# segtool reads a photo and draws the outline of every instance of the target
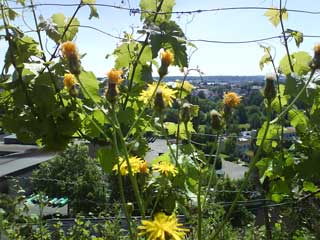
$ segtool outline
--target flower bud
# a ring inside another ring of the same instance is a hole
[[[275,74],[267,74],[265,80],[266,80],[266,84],[264,90],[264,96],[268,101],[268,103],[271,103],[274,99],[276,97],[276,93],[275,82],[276,78]]]
[[[161,61],[162,65],[164,65],[168,66],[172,64],[173,64],[174,60],[174,56],[172,52],[169,50],[165,50],[167,51],[163,51],[161,54]]]
[[[132,214],[134,210],[134,204],[130,202],[126,203],[126,206],[125,206],[130,217],[131,215],[132,217]]]
[[[110,70],[107,75],[108,77],[109,82],[115,84],[119,84],[124,80],[121,77],[121,76],[123,73],[123,71],[122,70],[118,70],[113,68],[113,69]]]
[[[73,97],[77,97],[79,93],[78,88],[77,90],[77,85],[73,85],[69,90],[69,94]]]
[[[68,89],[69,91],[76,83],[76,81],[73,74],[67,73],[64,75],[64,79],[63,81],[64,87]]]
[[[109,82],[107,90],[105,92],[106,99],[111,103],[115,103],[118,95],[119,91],[117,87],[117,84],[116,84]]]
[[[158,71],[160,78],[163,78],[167,73],[168,75],[168,69],[169,65],[173,64],[174,60],[174,56],[172,52],[170,50],[166,50],[166,51],[161,52],[161,65]]]
[[[166,107],[165,103],[163,99],[163,94],[161,90],[159,89],[158,89],[155,96],[154,105],[154,109],[158,112],[162,112],[162,110]]]
[[[191,104],[187,103],[184,103],[182,106],[181,116],[181,120],[185,123],[188,123],[186,122],[190,121],[191,117]]]
[[[81,71],[81,67],[79,57],[78,55],[74,55],[69,58],[68,59],[69,69],[71,73],[75,75],[79,75]]]
[[[314,57],[310,65],[311,68],[316,69],[320,69],[320,43],[317,43],[314,48]]]
[[[66,41],[68,42],[64,42],[61,46],[61,50],[64,58],[67,59],[69,66],[71,74],[72,73],[76,75],[80,74],[81,68],[78,50],[77,49],[75,43],[74,43],[70,41]]]
[[[212,110],[210,113],[211,122],[211,126],[214,130],[218,130],[217,131],[222,129],[223,124],[222,122],[222,118],[221,114],[217,111],[216,110]]]

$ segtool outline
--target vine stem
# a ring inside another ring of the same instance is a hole
[[[129,155],[124,137],[120,127],[120,123],[119,123],[114,107],[113,110],[113,116],[115,123],[111,122],[115,131],[116,131],[119,137],[124,151],[125,159],[126,162],[128,167],[129,177],[132,184],[135,195],[137,199],[138,204],[142,218],[145,218],[145,211],[143,203],[143,199],[141,197],[138,185],[137,180],[133,174],[130,162],[129,161]]]
[[[82,6],[82,0],[78,5],[75,11],[69,21],[61,36],[61,40],[63,39],[68,31],[70,26],[78,12]],[[54,59],[57,52],[59,48],[60,44],[57,44],[55,49],[53,53],[51,55],[49,62],[53,60]]]
[[[32,11],[35,25],[37,34],[39,40],[39,44],[42,51],[42,60],[46,63],[46,61],[47,61],[44,49],[42,40],[41,35],[39,28],[37,19],[36,14],[34,7],[34,5],[33,0],[30,0],[31,6]],[[59,89],[56,83],[53,78],[52,73],[48,65],[46,64],[45,66],[45,67],[48,71],[50,78],[51,81],[54,87],[56,93],[59,93]],[[63,99],[62,98],[60,94],[58,94],[58,97],[61,105],[64,107]]]
[[[282,0],[280,0],[279,15],[280,21],[282,32],[283,37],[285,45],[285,47],[287,54],[289,64],[291,72],[294,72],[294,70],[292,62],[290,55],[288,44],[288,43],[285,33],[283,21],[282,12],[283,8],[282,10]]]
[[[118,135],[120,139],[123,149],[124,149],[125,159],[126,162],[128,167],[129,177],[132,184],[135,195],[137,199],[139,208],[142,216],[145,217],[145,212],[143,204],[143,201],[141,197],[136,178],[133,175],[131,166],[129,160],[129,155],[124,136],[120,128],[120,124],[117,118],[114,105],[111,109],[112,114],[113,118],[114,121],[110,121],[111,125]],[[91,95],[85,88],[80,79],[78,75],[76,77],[82,89],[94,103],[94,105],[100,109],[102,108],[96,103]],[[104,136],[107,140],[107,137],[103,130],[97,125],[93,119],[91,119],[91,120],[98,129]],[[108,115],[102,109],[102,111],[106,116],[108,119]]]
[[[148,32],[146,37],[141,48],[135,61],[133,64],[133,67],[129,82],[128,91],[128,92],[125,99],[123,108],[125,111],[129,98],[129,94],[131,90],[133,85],[133,81],[137,67],[139,63],[141,57],[144,50],[148,44],[149,39],[152,33]],[[161,0],[158,6],[157,7],[156,12],[153,19],[153,23],[155,22],[163,4],[164,0]]]
[[[271,125],[272,124],[276,123],[280,119],[285,116],[285,115],[293,106],[300,97],[302,94],[304,92],[311,81],[316,70],[317,69],[313,68],[310,74],[309,78],[303,87],[293,100],[276,118],[271,121]]]
[[[207,188],[205,193],[204,200],[202,207],[202,209],[204,209],[206,205],[207,196],[208,196],[210,189],[211,183],[212,185],[213,175],[217,175],[214,173],[216,172],[215,168],[219,153],[220,147],[220,132],[218,132],[217,135],[217,147],[216,151],[213,165],[212,170],[210,174],[210,175]],[[211,152],[210,157],[212,154]]]
[[[131,219],[129,215],[128,210],[126,206],[123,184],[122,178],[120,172],[120,164],[118,160],[117,166],[118,172],[117,171],[118,179],[118,183],[120,194],[121,200],[123,205],[123,209],[125,214],[128,225],[129,232],[131,240],[134,240],[133,231],[132,233],[131,224]],[[117,132],[113,131],[113,139],[115,148],[118,156],[120,155],[120,151],[119,150],[117,140],[116,133]]]
[[[232,204],[227,213],[224,219],[221,224],[220,224],[213,237],[213,239],[216,239],[218,235],[222,230],[227,222],[233,211],[236,206],[242,192],[246,186],[253,171],[258,161],[263,148],[263,145],[266,139],[267,134],[271,123],[270,121],[271,117],[271,105],[269,102],[267,112],[267,118],[266,120],[267,124],[262,138],[261,143],[255,155],[253,160],[251,161],[248,172],[247,171],[246,176],[237,193],[235,198],[232,203]]]
[[[176,165],[179,169],[180,171],[180,169],[179,165],[180,166],[178,162],[178,157],[176,156],[174,151],[170,144],[168,135],[164,126],[163,117],[162,113],[160,116],[160,122],[163,134],[166,140],[167,145],[171,154],[173,157],[175,161]]]
[[[163,78],[159,78],[159,81],[158,79],[156,87],[154,91],[149,99],[149,101],[145,104],[144,105],[142,108],[142,109],[139,114],[138,117],[131,126],[129,130],[128,131],[128,132],[125,137],[124,140],[128,140],[127,139],[130,135],[132,131],[141,118],[146,109],[151,102],[151,101],[155,95],[158,88]]]
[[[202,173],[201,174],[202,167],[200,162],[198,168],[199,166],[198,172],[199,170],[198,183],[197,201],[198,207],[198,214],[197,223],[198,221],[197,228],[197,238],[198,240],[202,240],[202,210],[201,197],[201,193]],[[194,154],[195,150],[193,145],[191,142],[191,135],[188,129],[188,125],[187,122],[184,122],[184,124],[188,141],[189,146],[192,148],[192,155],[194,162],[196,159]]]
[[[178,115],[178,122],[176,136],[176,158],[178,158],[179,150],[179,142],[180,126],[180,118],[181,106],[179,103],[177,115]],[[188,76],[189,70],[184,76],[183,80],[182,81],[181,88],[179,94],[179,99],[183,98],[182,97],[182,93],[184,84],[186,80],[187,74]]]

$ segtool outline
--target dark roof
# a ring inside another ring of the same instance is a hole
[[[11,152],[17,152],[11,154],[0,157],[0,177],[1,177],[13,174],[16,172],[35,166],[41,163],[49,160],[53,158],[57,153],[52,153],[42,152],[34,147],[30,148],[25,148],[18,146],[0,144],[0,151]]]

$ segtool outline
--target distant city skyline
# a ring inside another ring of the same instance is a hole
[[[265,10],[230,10],[228,11],[214,11],[191,14],[173,14],[172,19],[176,21],[184,31],[188,39],[198,40],[237,41],[244,41],[281,35],[281,26],[275,28],[264,15]],[[198,42],[194,42],[198,49],[191,57],[190,67],[194,68],[198,66],[205,76],[226,75],[238,76],[247,75],[262,75],[273,70],[268,65],[262,72],[259,67],[259,61],[263,54],[263,50],[258,43],[234,44],[225,44]],[[81,53],[87,53],[82,62],[86,70],[94,72],[97,77],[104,77],[109,70],[114,66],[114,57],[106,59],[105,56],[112,53],[120,40],[100,33],[88,28],[79,28],[79,32],[75,40]],[[100,18],[88,20],[89,12],[88,7],[82,7],[77,16],[81,25],[92,26],[116,36],[122,36],[124,31],[131,32],[133,27],[136,31],[142,28],[139,12],[134,14],[128,10],[97,6]],[[221,0],[204,0],[196,1],[176,0],[174,11],[181,11],[229,7],[269,7],[279,5],[279,1],[271,0],[231,0],[227,1]],[[308,35],[320,35],[320,29],[316,26],[320,19],[320,14],[312,14],[289,12],[289,20],[285,22],[285,29],[299,30]],[[320,1],[309,0],[301,1],[288,0],[286,8],[315,11],[320,8]],[[61,12],[68,16],[73,14],[75,7],[51,7],[39,6],[36,13],[47,19],[54,13]],[[299,50],[292,39],[289,44],[291,53],[300,50],[306,51],[311,54],[315,43],[320,42],[320,38],[305,38]],[[276,64],[286,54],[279,38],[260,42],[262,44],[271,46],[276,57]],[[115,0],[111,1],[97,0],[97,4],[101,3],[133,8],[139,8],[139,0],[129,0],[125,1]],[[24,11],[24,19],[30,27],[34,27],[31,11]],[[78,0],[71,0],[65,1],[35,0],[35,3],[78,3]],[[171,68],[168,75],[181,75],[179,68]],[[17,21],[24,31],[28,29],[21,20]],[[5,43],[1,40],[0,49],[7,49]],[[0,55],[0,60],[3,61],[5,51],[1,50]],[[197,75],[195,72],[190,75]],[[47,49],[51,50],[50,45]]]

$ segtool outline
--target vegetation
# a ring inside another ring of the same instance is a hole
[[[68,205],[74,216],[77,213],[88,214],[89,212],[98,213],[104,209],[107,201],[107,190],[106,181],[102,170],[97,160],[88,157],[88,146],[75,144],[66,148],[66,150],[50,161],[40,164],[40,166],[37,170],[33,171],[32,178],[35,191],[45,193],[48,197],[55,198],[66,197],[70,200]]]
[[[20,239],[34,235],[36,239],[50,239],[54,233],[61,239],[98,239],[112,234],[114,238],[177,240],[185,238],[198,239],[255,239],[255,234],[260,234],[260,239],[310,239],[319,238],[317,213],[307,217],[299,212],[300,205],[309,200],[315,210],[318,206],[320,142],[319,123],[320,95],[316,72],[320,69],[320,44],[316,44],[313,56],[303,51],[290,53],[288,38],[294,38],[298,48],[303,40],[303,34],[298,31],[284,28],[284,20],[288,18],[288,11],[280,5],[280,9],[270,8],[265,14],[274,26],[281,25],[286,54],[277,66],[270,47],[262,46],[264,53],[260,61],[260,67],[270,63],[274,68],[274,73],[266,76],[263,92],[250,92],[250,98],[243,100],[231,89],[223,94],[220,90],[214,102],[207,99],[204,92],[199,92],[197,97],[192,96],[193,87],[187,80],[192,68],[188,68],[188,51],[196,47],[187,41],[182,29],[171,17],[175,0],[140,0],[140,11],[143,30],[125,34],[112,54],[115,60],[114,67],[108,71],[106,85],[100,84],[93,72],[87,70],[81,63],[85,49],[78,49],[75,40],[79,28],[78,11],[85,7],[90,9],[90,19],[99,17],[94,0],[81,0],[71,18],[57,13],[47,19],[38,16],[32,1],[30,8],[34,17],[36,35],[21,31],[15,21],[19,16],[11,1],[0,1],[1,38],[7,45],[3,70],[1,75],[0,112],[1,129],[15,133],[22,142],[35,142],[45,150],[67,150],[51,163],[45,164],[34,175],[36,186],[52,196],[61,195],[70,197],[73,211],[85,213],[90,211],[97,212],[103,208],[100,203],[105,201],[105,182],[95,160],[86,157],[86,149],[81,146],[67,147],[76,139],[83,139],[98,144],[97,159],[105,174],[113,179],[113,185],[118,193],[112,196],[121,203],[121,217],[125,216],[126,232],[121,231],[122,225],[116,222],[96,227],[78,217],[70,231],[65,233],[57,223],[55,232],[46,227],[41,216],[33,219],[23,207],[23,197],[14,200],[3,197],[4,204],[0,204],[1,232],[10,239]],[[212,188],[216,193],[220,183],[216,173],[223,137],[228,137],[226,154],[234,150],[234,138],[240,131],[239,124],[245,123],[258,128],[253,155],[246,174],[239,186],[227,181],[224,185],[236,192],[229,195],[211,195]],[[285,212],[279,210],[276,220],[270,219],[272,205],[263,204],[263,222],[261,227],[253,225],[251,212],[241,207],[239,200],[246,199],[242,192],[250,186],[251,179],[263,197],[277,206],[292,204],[299,215],[295,225],[290,226],[284,219]],[[166,140],[168,151],[149,162],[143,160],[149,147],[145,136],[150,132]],[[164,80],[173,65],[185,70],[175,85],[169,86]],[[297,130],[298,141],[285,138],[285,129],[289,125]],[[55,47],[53,52],[47,52],[43,42],[44,35]],[[228,207],[217,206],[219,197],[230,201]],[[55,184],[44,185],[41,178],[59,179]],[[85,205],[81,197],[94,201],[96,205]],[[77,182],[72,189],[60,181]],[[179,214],[186,216],[185,227],[180,223]],[[133,217],[137,213],[143,220],[137,223]],[[23,0],[16,3],[24,9],[27,3]],[[197,136],[199,129],[204,129],[204,135]],[[280,83],[280,76],[285,76],[286,82]],[[244,215],[239,218],[238,209]],[[245,229],[236,228],[248,224]],[[93,234],[101,228],[101,234]],[[35,220],[37,228],[31,227]]]

